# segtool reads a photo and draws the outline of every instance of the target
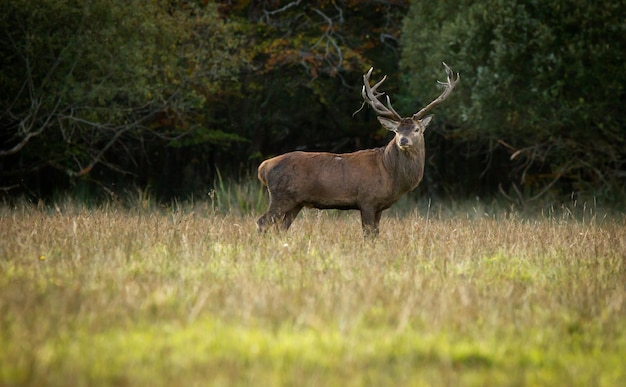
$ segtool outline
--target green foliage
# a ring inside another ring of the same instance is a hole
[[[266,190],[257,179],[253,179],[249,176],[237,183],[234,179],[224,179],[218,169],[213,186],[214,188],[208,193],[211,203],[211,207],[214,211],[222,213],[232,213],[246,215],[253,213],[260,213],[264,211],[267,206]]]
[[[256,168],[261,158],[296,149],[345,151],[354,150],[354,143],[364,142],[366,147],[372,144],[372,134],[377,126],[376,121],[362,114],[356,119],[351,116],[360,104],[361,75],[372,65],[379,66],[383,62],[391,72],[397,67],[394,40],[399,31],[399,23],[406,9],[406,2],[378,4],[363,1],[335,2],[321,0],[312,2],[253,2],[224,4],[221,13],[242,25],[248,40],[254,72],[241,74],[240,89],[225,92],[224,114],[228,117],[227,124],[243,137],[250,139],[250,143],[237,145],[236,153],[239,159],[253,162]]]
[[[619,193],[624,181],[626,126],[623,119],[626,77],[623,68],[626,38],[626,8],[622,1],[597,3],[577,0],[561,2],[485,0],[477,2],[444,1],[435,3],[414,0],[403,27],[401,68],[407,75],[407,95],[417,95],[420,101],[427,101],[438,93],[432,80],[441,75],[441,62],[445,61],[461,74],[461,84],[455,96],[441,110],[447,124],[455,130],[447,133],[456,143],[467,142],[476,150],[483,149],[491,153],[499,142],[512,156],[513,178],[535,193],[558,179],[571,183],[569,188],[598,194]]]
[[[41,164],[51,166],[71,176],[87,175],[95,165],[104,165],[116,172],[132,173],[145,151],[143,143],[188,137],[191,143],[220,143],[239,140],[238,136],[211,136],[203,129],[214,120],[205,110],[208,100],[221,91],[224,82],[232,82],[246,58],[238,53],[242,42],[236,35],[236,27],[225,23],[218,15],[216,5],[176,4],[162,1],[148,2],[70,1],[46,0],[34,3],[29,1],[3,2],[0,11],[2,65],[0,69],[0,86],[4,91],[0,102],[2,113],[0,157],[14,156],[8,161],[19,165],[27,171],[36,170]]]
[[[135,185],[150,186],[159,198],[205,193],[218,168],[228,175],[236,175],[270,155],[297,148],[347,150],[373,145],[376,122],[364,114],[356,120],[350,115],[360,104],[361,74],[372,64],[392,72],[397,68],[396,39],[407,2],[374,3],[363,1],[270,2],[144,1],[110,2],[99,0],[91,2],[48,0],[35,3],[19,0],[0,4],[0,62],[0,87],[5,91],[0,99],[0,159],[4,190],[20,187],[21,191],[39,195],[45,185],[59,189],[59,177],[76,185],[79,177],[111,194]]]
[[[551,188],[569,195],[573,191],[603,197],[624,194],[626,136],[623,121],[625,9],[623,2],[593,3],[576,0],[544,3],[536,0],[426,1],[404,1],[280,1],[276,2],[138,1],[123,2],[62,0],[14,1],[0,3],[0,178],[0,192],[19,191],[36,196],[69,186],[75,190],[83,183],[112,197],[130,187],[150,187],[157,200],[206,194],[220,169],[226,176],[239,176],[253,170],[263,158],[295,149],[344,152],[385,144],[371,110],[351,116],[360,104],[361,74],[373,64],[376,77],[390,75],[385,88],[402,114],[408,115],[440,93],[435,81],[443,76],[442,60],[461,73],[461,83],[450,99],[435,112],[438,116],[427,137],[429,160],[422,189],[432,195],[492,195],[501,183],[505,191],[518,196],[520,202],[540,196]],[[402,27],[401,58],[397,40]],[[399,96],[398,85],[405,87]]]

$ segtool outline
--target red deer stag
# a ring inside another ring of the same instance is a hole
[[[370,105],[376,113],[379,121],[386,129],[395,133],[395,137],[384,147],[343,154],[320,152],[291,152],[264,161],[258,168],[258,178],[269,190],[269,210],[256,221],[260,232],[274,225],[283,230],[287,230],[302,208],[309,207],[324,209],[360,210],[364,235],[377,235],[382,211],[388,208],[407,192],[417,187],[423,177],[425,158],[424,131],[432,119],[432,115],[425,116],[426,113],[446,99],[460,80],[444,62],[448,82],[439,82],[445,87],[441,95],[411,117],[403,118],[394,110],[387,95],[387,107],[379,99],[384,93],[377,90],[387,77],[370,87],[372,68],[363,76],[364,84],[362,91],[364,102]]]

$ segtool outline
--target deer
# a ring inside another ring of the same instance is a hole
[[[444,88],[443,92],[435,99],[410,117],[401,117],[392,106],[390,96],[386,95],[386,106],[379,98],[386,93],[377,90],[386,79],[386,75],[372,87],[370,81],[373,67],[363,75],[363,85],[361,93],[364,100],[358,112],[367,104],[372,108],[382,126],[395,134],[386,146],[346,153],[292,151],[263,161],[258,168],[258,179],[269,191],[269,208],[257,221],[258,232],[266,232],[271,226],[286,232],[303,207],[322,209],[359,210],[364,237],[377,236],[382,212],[399,200],[401,196],[417,187],[423,178],[425,163],[425,153],[424,132],[434,116],[426,114],[449,97],[460,79],[460,75],[455,73],[443,62],[447,76],[447,82],[439,82]]]

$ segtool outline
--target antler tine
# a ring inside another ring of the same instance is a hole
[[[384,94],[383,92],[379,92],[378,91],[377,89],[380,85],[382,85],[387,78],[387,75],[384,75],[382,79],[373,86],[372,85],[371,89],[373,92],[375,91],[379,93],[377,93],[377,96]],[[369,81],[369,73],[368,75],[368,83]],[[371,71],[373,68],[369,70]]]
[[[377,115],[400,121],[401,117],[392,107],[389,96],[386,96],[387,106],[384,105],[378,98],[386,93],[380,92],[376,89],[385,81],[387,77],[386,75],[378,82],[374,86],[370,86],[369,79],[373,71],[373,67],[368,70],[368,72],[363,75],[364,84],[362,88],[362,94],[365,103],[369,104],[377,114]]]
[[[456,78],[454,73],[446,63],[442,62],[445,68],[447,77],[447,82],[436,81],[440,84],[444,85],[444,90],[439,97],[434,100],[415,114],[413,116],[414,119],[420,119],[430,110],[434,107],[438,105],[448,97],[459,81],[460,77],[459,73],[456,73]]]
[[[389,109],[396,117],[400,119],[402,118],[396,110],[392,107],[389,95],[386,95],[386,97],[387,105]]]

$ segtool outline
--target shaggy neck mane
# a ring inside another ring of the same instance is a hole
[[[423,177],[425,156],[424,147],[417,144],[405,151],[400,149],[396,144],[393,138],[384,149],[383,156],[383,164],[386,169],[394,179],[395,187],[402,193],[412,190],[417,186]]]

